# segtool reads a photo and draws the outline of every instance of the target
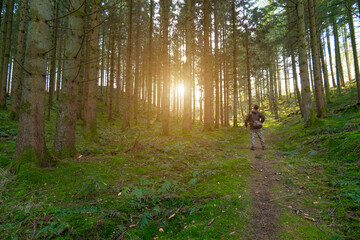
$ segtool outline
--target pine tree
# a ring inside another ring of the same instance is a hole
[[[46,0],[33,0],[29,2],[29,25],[27,35],[25,68],[21,102],[22,109],[19,113],[19,128],[17,138],[15,160],[10,169],[14,172],[18,172],[24,159],[34,162],[44,167],[50,165],[52,161],[47,150],[45,140],[45,94],[46,68],[47,54],[50,48],[50,28],[48,19],[50,19],[51,7],[50,1]]]
[[[15,59],[15,62],[12,85],[12,107],[11,105],[12,117],[14,119],[18,119],[19,115],[20,106],[21,92],[21,87],[23,83],[23,68],[25,60],[26,35],[27,14],[28,1],[26,0],[21,1],[19,27],[17,45],[17,51]]]
[[[81,55],[78,53],[81,51],[81,47],[83,36],[83,17],[84,7],[82,6],[83,0],[74,0],[72,3],[68,23],[68,29],[65,40],[65,49],[64,54],[65,60],[61,94],[56,124],[56,128],[54,140],[54,151],[61,157],[65,157],[73,155],[76,151],[75,144],[75,130],[77,117],[76,114],[79,106],[73,103],[77,103],[79,79],[78,74],[81,67]]]

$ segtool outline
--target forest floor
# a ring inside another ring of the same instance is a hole
[[[10,174],[6,169],[14,157],[17,123],[8,119],[8,113],[2,110],[0,116],[0,239],[7,239],[234,239],[360,239],[360,208],[360,108],[356,103],[354,84],[344,89],[341,96],[333,95],[333,102],[329,104],[329,118],[317,120],[311,128],[304,129],[302,121],[291,102],[283,101],[279,120],[272,119],[270,112],[264,110],[267,117],[264,132],[268,150],[250,151],[250,132],[243,127],[214,129],[210,132],[202,132],[202,125],[196,122],[190,135],[182,136],[180,123],[173,119],[170,126],[171,136],[161,136],[161,123],[155,121],[151,130],[144,127],[146,118],[140,118],[139,125],[123,130],[121,115],[112,121],[107,121],[106,106],[100,104],[98,115],[98,141],[91,141],[83,137],[83,123],[79,121],[77,129],[77,147],[79,154],[74,157],[57,161],[53,167],[42,169],[32,163],[25,163],[17,175]],[[46,141],[50,151],[55,127],[55,105],[51,120],[46,123]]]
[[[272,158],[268,159],[263,159],[264,152],[259,145],[252,155],[251,167],[255,169],[256,173],[250,184],[252,201],[252,207],[253,211],[250,220],[252,231],[247,238],[252,239],[277,239],[276,234],[278,230],[278,220],[280,213],[277,205],[273,202],[277,194],[272,193],[272,189],[276,180],[276,172],[274,168],[274,163],[276,160]],[[271,138],[267,137],[266,140],[267,145],[273,147]],[[264,131],[264,135],[267,136],[267,131]]]

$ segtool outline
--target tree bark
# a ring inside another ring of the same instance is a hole
[[[319,48],[320,52],[321,64],[324,80],[325,92],[327,102],[330,102],[329,82],[329,79],[327,65],[325,60],[324,51],[324,46],[321,39],[321,36],[318,36],[319,42]]]
[[[350,82],[352,80],[351,67],[350,68],[351,65],[349,56],[348,51],[348,38],[347,29],[345,25],[344,28],[344,38],[345,54],[345,58],[347,67],[348,77],[348,81]]]
[[[314,2],[314,0],[308,0],[308,4],[310,23],[311,46],[312,50],[312,55],[314,70],[315,96],[316,100],[317,112],[317,116],[320,118],[325,118],[327,115],[326,108],[326,104],[324,95],[323,88],[321,73],[320,55],[319,50],[318,35],[317,31],[316,18],[316,6]]]
[[[131,95],[131,82],[132,62],[131,54],[132,52],[132,4],[132,0],[128,0],[128,36],[127,47],[126,66],[126,70],[125,101],[123,113],[123,128],[127,128],[130,127],[130,115]]]
[[[150,14],[149,33],[148,53],[149,54],[148,61],[148,67],[147,86],[147,128],[151,128],[152,110],[152,89],[153,73],[152,71],[153,67],[152,60],[153,62],[152,46],[152,42],[153,36],[152,38],[153,32],[153,15],[154,1],[150,0]]]
[[[140,41],[141,35],[140,31],[141,23],[141,2],[137,0],[136,13],[137,18],[136,23],[136,30],[135,51],[135,76],[134,97],[134,120],[136,126],[138,122],[138,106],[139,94],[140,74]]]
[[[332,83],[334,88],[336,86],[334,74],[333,67],[332,57],[332,53],[330,41],[330,36],[328,27],[326,27],[326,39],[328,48],[329,60],[330,69],[332,78]]]
[[[19,116],[19,126],[17,138],[15,160],[10,169],[14,172],[18,172],[23,160],[29,160],[38,164],[43,167],[49,166],[52,162],[46,147],[45,138],[45,95],[46,67],[47,56],[45,53],[50,49],[50,29],[48,19],[50,19],[51,7],[50,1],[44,0],[33,0],[29,2],[29,15],[30,19],[27,37],[26,52],[26,60],[24,68],[26,70],[24,74],[24,82],[22,90],[21,109]]]
[[[299,33],[298,37],[298,41],[299,61],[300,71],[301,85],[302,105],[303,109],[305,126],[311,126],[311,110],[312,108],[311,95],[309,78],[309,74],[307,64],[307,55],[306,51],[307,45],[305,36],[306,36],[304,17],[304,5],[303,0],[299,0],[297,4],[298,28]]]
[[[249,46],[249,38],[250,36],[249,31],[247,25],[245,25],[245,32],[246,36],[245,39],[246,57],[246,72],[247,76],[248,94],[248,107],[249,111],[251,110],[253,106],[252,105],[252,91],[250,73],[250,63]]]
[[[277,78],[280,79],[279,73],[277,72],[279,68],[278,67],[278,63],[277,56],[276,56],[273,62],[275,63],[271,64],[272,72],[274,74],[271,74],[270,77],[271,79],[271,75],[273,76],[273,83],[274,87],[273,94],[272,100],[273,98],[273,106],[275,120],[279,118],[278,113],[278,87],[277,82],[278,84]]]
[[[17,45],[17,51],[15,60],[15,64],[13,76],[12,89],[12,104],[11,109],[12,113],[12,119],[18,119],[19,115],[20,106],[21,92],[21,87],[23,83],[23,68],[25,60],[26,34],[26,22],[28,2],[27,0],[23,0],[21,3],[19,26]]]
[[[292,70],[293,74],[294,88],[296,95],[297,102],[299,106],[300,110],[302,114],[302,116],[304,116],[303,112],[303,108],[302,104],[301,97],[298,85],[297,71],[296,67],[296,63],[294,49],[293,44],[291,47],[291,52]]]
[[[1,78],[0,99],[0,108],[6,108],[6,104],[7,94],[6,92],[7,88],[8,67],[10,58],[11,42],[12,28],[13,18],[14,0],[8,0],[7,5],[7,10],[5,18],[6,18],[4,26],[5,29],[6,27],[6,32],[5,41],[3,42],[3,46],[4,48],[2,54],[3,52],[2,59],[2,65],[0,65],[1,69]]]
[[[115,112],[118,114],[120,111],[120,100],[121,82],[121,58],[122,40],[122,22],[120,22],[118,31],[119,31],[118,47],[117,54],[117,65],[116,84],[116,93]],[[122,8],[120,8],[120,15],[122,12]],[[122,5],[122,2],[121,3]]]
[[[332,16],[333,26],[334,41],[335,49],[336,68],[336,72],[337,88],[339,95],[341,92],[341,86],[343,86],[343,78],[344,78],[343,74],[341,58],[340,51],[339,39],[338,32],[337,24],[336,20],[334,16]]]
[[[210,131],[211,129],[211,100],[212,90],[211,92],[212,84],[212,80],[210,75],[212,70],[210,59],[209,45],[210,29],[210,23],[211,25],[210,18],[211,12],[209,0],[205,0],[203,1],[204,13],[204,47],[203,58],[204,80],[204,93],[205,97],[204,108],[204,131]]]
[[[190,132],[191,128],[191,108],[192,100],[191,96],[192,84],[191,65],[192,57],[192,44],[191,40],[192,32],[191,26],[192,28],[192,15],[193,17],[192,8],[192,0],[186,0],[186,27],[185,31],[186,45],[186,60],[184,68],[185,76],[184,93],[184,97],[183,130],[183,134],[187,134]]]
[[[237,87],[238,89],[237,82],[237,52],[236,33],[236,15],[235,4],[235,0],[233,0],[232,3],[232,31],[233,37],[232,35],[233,47],[233,91],[234,97],[233,95],[234,100],[233,113],[233,125],[235,128],[238,124],[237,121],[237,108],[238,96],[238,92]]]
[[[169,135],[169,128],[170,96],[170,71],[169,52],[168,47],[169,49],[169,38],[168,40],[169,34],[169,0],[161,0],[162,5],[163,37],[162,35],[163,47],[163,85],[162,118],[162,135],[166,136]]]
[[[58,112],[54,142],[54,151],[58,154],[60,158],[71,156],[76,152],[75,143],[75,131],[77,116],[76,117],[77,107],[77,98],[79,81],[78,76],[81,66],[81,57],[79,53],[81,49],[81,45],[83,37],[83,11],[82,0],[74,0],[72,6],[71,11],[77,10],[76,13],[69,15],[68,29],[65,40],[66,46],[64,55],[65,59],[64,72],[62,84],[62,89]]]
[[[110,82],[109,89],[109,101],[108,116],[108,120],[113,120],[112,113],[113,115],[113,107],[114,91],[115,65],[115,46],[114,29],[113,31],[114,26],[112,26],[110,32],[110,50],[109,54],[111,54],[110,59],[110,65],[109,69],[110,71],[110,75],[109,84]]]
[[[358,60],[357,49],[356,44],[355,31],[352,14],[351,2],[348,0],[347,0],[348,8],[347,6],[348,21],[349,25],[350,33],[352,48],[354,62],[355,74],[357,89],[358,101],[360,101],[360,73]]]
[[[97,128],[96,112],[97,108],[97,94],[98,82],[99,62],[97,61],[99,58],[99,10],[101,6],[101,0],[92,0],[92,12],[90,20],[90,24],[89,49],[89,57],[90,61],[89,66],[88,93],[88,97],[86,103],[87,104],[84,119],[85,117],[85,131],[88,138],[94,139],[96,138]]]
[[[220,69],[219,62],[219,51],[218,47],[219,41],[218,19],[218,1],[214,1],[214,18],[215,30],[214,28],[215,34],[215,128],[219,128],[220,112],[220,105],[220,98],[219,79],[219,67]]]
[[[53,104],[53,96],[55,84],[56,64],[57,43],[58,25],[59,20],[57,18],[59,14],[59,0],[56,0],[54,4],[54,9],[53,14],[54,20],[53,24],[52,41],[52,49],[50,58],[51,58],[50,62],[50,66],[49,87],[48,104],[47,115],[47,120],[50,120],[51,108]]]

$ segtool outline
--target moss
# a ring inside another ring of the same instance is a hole
[[[29,114],[31,110],[31,104],[27,101],[21,101],[20,104],[19,112],[20,114],[27,113]]]
[[[19,117],[17,113],[13,111],[11,111],[9,115],[9,118],[14,121],[18,121],[19,119]]]
[[[65,147],[65,148],[61,150],[62,151],[56,153],[57,156],[61,159],[70,158],[68,157],[73,157],[77,152],[76,148],[75,147],[71,148]]]
[[[35,163],[35,164],[40,166],[41,167],[49,167],[54,165],[54,161],[45,146],[43,153],[41,153],[36,149],[32,146],[25,146],[22,152],[14,161],[10,166],[9,170],[13,173],[17,173],[19,172],[22,165],[26,163]]]

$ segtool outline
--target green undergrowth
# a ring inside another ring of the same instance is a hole
[[[287,239],[289,232],[294,231],[293,227],[286,228],[287,224],[291,225],[294,219],[301,219],[301,221],[313,221],[309,217],[315,220],[318,227],[324,231],[331,228],[335,231],[327,234],[326,239],[360,239],[360,233],[360,145],[360,107],[356,99],[356,87],[353,83],[342,90],[342,95],[332,94],[332,102],[328,104],[328,117],[324,119],[317,119],[313,126],[305,128],[299,115],[286,116],[286,123],[279,126],[274,130],[280,139],[275,139],[277,147],[281,156],[278,166],[282,171],[278,178],[280,184],[284,185],[286,190],[278,190],[283,197],[278,202],[294,213],[288,216],[284,214],[281,223],[285,229],[281,239]],[[301,232],[296,236],[301,236]]]
[[[25,162],[17,175],[11,175],[6,168],[14,159],[17,123],[8,120],[7,112],[0,112],[1,151],[0,168],[0,239],[118,239],[155,239],[205,239],[240,239],[251,212],[249,191],[246,181],[253,172],[247,155],[248,133],[240,128],[225,128],[204,133],[201,125],[195,124],[190,135],[185,136],[181,135],[181,124],[171,119],[171,136],[161,136],[161,123],[154,121],[150,130],[145,127],[145,116],[140,115],[139,124],[128,129],[122,129],[121,116],[115,115],[115,120],[107,121],[106,106],[100,104],[98,118],[98,138],[94,141],[84,137],[83,122],[79,121],[77,125],[77,147],[78,153],[75,157],[62,160],[58,159],[55,165],[49,168],[40,168],[34,163]],[[46,143],[51,153],[56,116],[53,111],[50,120],[46,124]]]

